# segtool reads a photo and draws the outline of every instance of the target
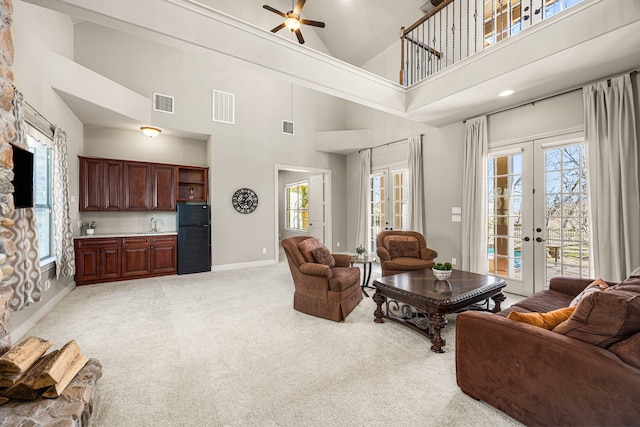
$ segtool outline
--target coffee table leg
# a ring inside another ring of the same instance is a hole
[[[431,349],[433,352],[440,353],[444,353],[444,349],[441,347],[444,347],[446,343],[445,339],[441,335],[441,331],[447,324],[447,320],[443,314],[430,314],[429,317],[429,323],[433,330],[433,336],[431,339],[432,344]]]
[[[376,302],[377,307],[374,313],[375,318],[374,321],[376,323],[384,323],[383,318],[382,304],[386,301],[386,297],[382,296],[377,290],[373,296],[373,301]]]
[[[506,296],[501,292],[500,293],[491,297],[495,303],[494,309],[491,311],[494,313],[501,311],[501,303],[506,300]]]

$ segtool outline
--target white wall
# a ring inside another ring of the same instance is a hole
[[[12,68],[14,75],[14,84],[23,94],[26,101],[51,122],[68,133],[67,154],[70,160],[69,171],[71,176],[78,176],[77,162],[72,161],[81,150],[83,139],[83,125],[48,84],[50,71],[48,64],[50,50],[69,58],[73,58],[73,24],[68,16],[57,13],[14,0],[14,12],[12,30],[15,54],[15,60]],[[76,285],[71,278],[55,279],[55,270],[46,268],[42,273],[42,281],[51,280],[51,288],[44,292],[41,301],[30,305],[13,315],[12,335],[15,339],[25,332]],[[72,224],[78,221],[78,205],[77,198],[70,201]],[[72,195],[78,193],[77,179],[70,181],[70,191]]]
[[[345,188],[346,160],[344,156],[317,152],[313,149],[314,132],[344,128],[345,103],[332,97],[299,87],[292,88],[290,84],[242,67],[217,54],[199,55],[182,51],[85,22],[76,26],[75,58],[78,63],[132,90],[150,98],[156,92],[175,97],[175,115],[153,112],[151,124],[160,127],[211,135],[209,148],[210,186],[212,220],[213,266],[274,261],[274,243],[278,237],[275,228],[275,211],[274,164],[279,164],[332,170],[333,200],[333,241],[343,241],[346,230]],[[235,93],[235,125],[212,122],[211,89]],[[243,187],[253,188],[261,201],[255,212],[245,215],[237,213],[231,204],[231,197],[236,190]],[[296,121],[295,136],[281,134],[282,119]],[[268,248],[266,254],[261,254],[264,247]],[[105,155],[112,150],[104,148]]]

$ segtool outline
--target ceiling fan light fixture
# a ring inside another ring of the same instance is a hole
[[[157,136],[161,133],[161,130],[157,128],[148,126],[144,126],[139,129],[144,133],[144,134],[150,138],[153,138]]]
[[[289,30],[293,32],[298,30],[300,28],[301,24],[299,20],[293,17],[288,17],[285,21],[285,25]]]

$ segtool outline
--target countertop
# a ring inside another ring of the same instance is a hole
[[[145,237],[152,236],[173,235],[177,235],[177,231],[170,231],[166,232],[123,232],[119,233],[115,232],[111,233],[98,233],[91,235],[85,235],[75,236],[74,239],[99,238],[104,238],[127,237]]]

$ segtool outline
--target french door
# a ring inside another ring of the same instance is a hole
[[[530,295],[548,286],[548,281],[554,276],[591,277],[589,220],[588,216],[589,204],[587,192],[586,146],[580,139],[562,141],[544,140],[531,141],[512,148],[491,149],[488,158],[488,208],[487,217],[488,235],[487,250],[489,274],[499,276],[507,281],[507,292],[522,295]]]
[[[383,230],[391,230],[396,229],[401,230],[406,228],[408,223],[408,173],[407,169],[389,169],[387,168],[373,172],[370,179],[370,201],[369,236],[370,238],[368,251],[374,255],[376,252],[376,239],[379,232]]]

